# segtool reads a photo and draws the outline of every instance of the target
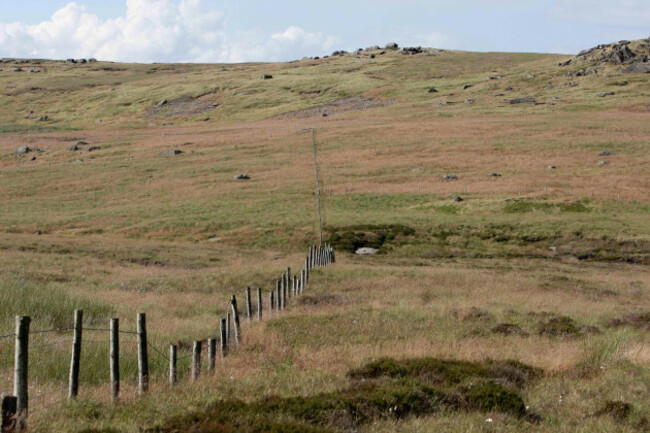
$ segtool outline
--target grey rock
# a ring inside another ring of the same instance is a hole
[[[37,159],[36,156],[32,156],[28,161],[35,161]]]
[[[462,197],[458,196],[451,198],[450,201],[457,202],[462,202],[465,200]]]
[[[490,80],[498,80],[502,78],[501,74],[496,76],[491,76],[487,79]]]
[[[273,76],[269,74],[264,74],[261,78],[264,80],[273,79]]]
[[[602,160],[598,162],[597,165],[602,166],[607,165],[610,163],[607,161]]]
[[[428,89],[428,93],[438,93],[438,91],[435,87],[431,87]]]
[[[468,89],[472,87],[472,85],[468,84],[466,84],[462,86],[462,90],[464,90]]]
[[[465,103],[468,104],[474,104],[475,102],[475,100],[470,98],[466,99]]]
[[[396,50],[400,47],[399,46],[397,43],[393,42],[386,44],[385,49],[390,50]]]
[[[97,59],[93,58],[88,59],[88,62],[91,63],[96,63],[97,61]]]
[[[622,72],[627,73],[650,73],[650,62],[635,62],[622,70]]]
[[[545,87],[546,90],[550,90],[553,89],[553,85],[550,81]]]
[[[89,147],[88,147],[87,151],[90,152],[97,151],[95,150],[99,150],[102,148],[99,146],[91,146]]]
[[[157,105],[159,107],[161,107],[169,103],[168,102],[166,99],[164,99],[160,101]]]
[[[526,74],[526,77],[530,79],[535,78],[536,76],[532,74]]]
[[[37,123],[38,122],[43,122],[49,120],[49,117],[47,115],[43,115],[36,118]]]
[[[498,173],[494,172],[496,173],[491,173],[487,176],[490,177],[499,177],[503,176],[499,173]]]
[[[558,169],[557,168],[557,167],[553,165],[549,165],[547,168],[547,169],[552,170]]]
[[[593,75],[598,73],[597,69],[593,68],[595,67],[590,67],[585,70],[585,75]]]
[[[508,91],[512,91],[514,90],[512,86],[508,86],[503,90]]]
[[[458,177],[455,175],[444,175],[442,178],[443,181],[454,181],[458,180]]]
[[[26,154],[32,151],[32,149],[27,146],[19,146],[14,150],[14,154],[18,156],[21,156]]]
[[[73,144],[67,147],[68,152],[69,151],[76,151],[80,150],[80,148],[77,144]]]
[[[161,152],[160,153],[161,156],[173,156],[182,154],[183,152],[182,150],[174,149],[170,149],[172,150],[168,150]]]
[[[604,97],[611,96],[615,95],[615,92],[609,91],[611,92],[606,92],[600,93],[596,96],[600,97]]]
[[[234,175],[234,180],[250,180],[251,178],[249,175],[241,173],[243,174]]]
[[[568,85],[570,87],[577,87],[578,85],[578,83],[574,82],[569,82],[565,85]]]
[[[75,143],[78,146],[83,146],[88,145],[88,143],[84,141],[80,140]]]
[[[535,101],[534,97],[530,96],[525,96],[527,97],[516,98],[509,100],[509,104],[514,105],[516,104],[520,104],[535,103]]]
[[[376,255],[379,251],[378,249],[367,247],[362,247],[364,248],[360,248],[355,251],[355,254],[360,255]]]
[[[617,155],[613,152],[607,151],[603,151],[599,153],[598,152],[598,156],[608,156]]]

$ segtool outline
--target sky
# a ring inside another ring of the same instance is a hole
[[[650,0],[480,0],[329,0],[323,1],[301,0],[0,0],[0,57],[43,58],[57,59],[94,57],[100,60],[131,62],[195,62],[224,63],[256,61],[284,61],[328,54],[335,50],[349,50],[394,42],[404,46],[418,46],[475,51],[537,52],[572,54],[602,43],[650,37]]]

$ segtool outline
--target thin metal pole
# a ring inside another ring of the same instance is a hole
[[[317,160],[317,154],[315,136],[315,130],[316,129],[312,128],[312,141],[314,157],[315,173],[316,178],[317,196],[318,213],[319,221],[319,239],[321,247],[323,243],[323,230],[322,221],[321,198],[321,192],[319,178],[319,172]]]

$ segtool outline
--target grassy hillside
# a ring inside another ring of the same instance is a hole
[[[315,272],[310,294],[285,313],[247,327],[243,348],[218,366],[216,375],[167,393],[165,357],[152,354],[153,393],[142,399],[134,395],[135,356],[124,350],[124,402],[114,407],[108,404],[107,347],[99,335],[87,348],[80,402],[61,404],[70,349],[66,335],[42,336],[34,353],[32,420],[33,431],[232,431],[423,431],[643,431],[649,424],[650,348],[648,344],[650,272],[650,74],[623,74],[612,64],[588,76],[571,76],[581,65],[557,66],[567,57],[535,54],[445,52],[413,55],[379,51],[279,64],[195,65],[68,64],[48,61],[0,65],[0,102],[0,336],[12,332],[14,314],[33,315],[33,330],[67,326],[74,308],[84,308],[89,326],[105,327],[109,317],[121,317],[123,329],[133,329],[137,312],[147,311],[151,341],[158,347],[212,335],[231,295],[251,286],[269,289],[284,267],[300,268],[306,248],[318,238],[310,128],[315,128],[323,190],[325,237],[338,248],[337,265]],[[358,390],[359,370],[386,356],[397,360],[391,371],[417,361],[439,373],[372,377]],[[11,340],[0,340],[0,393],[11,380]],[[474,387],[508,399],[509,405],[483,405]],[[351,254],[362,245],[380,249],[377,256],[362,257]],[[361,415],[335,423],[343,407]],[[511,100],[531,96],[536,103],[510,104]],[[459,362],[459,375],[450,373],[447,361]],[[383,410],[397,400],[400,414]],[[13,150],[27,145],[31,151],[18,157]],[[521,402],[530,407],[528,416],[517,412]],[[241,172],[250,175],[248,182],[232,179]],[[416,405],[423,398],[436,404]]]

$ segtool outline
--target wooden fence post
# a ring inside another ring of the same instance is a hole
[[[309,278],[310,265],[308,256],[305,259],[305,265],[304,269],[305,273],[305,283],[307,283]]]
[[[263,310],[262,293],[262,289],[258,287],[257,290],[257,297],[258,317],[258,321],[262,321]]]
[[[217,340],[213,338],[212,338],[208,340],[208,368],[209,372],[213,374],[215,370],[216,358],[216,344]]]
[[[139,390],[139,394],[142,395],[149,390],[149,371],[147,345],[146,318],[146,313],[139,313],[137,317],[137,334],[138,356],[138,366],[139,376],[138,380]]]
[[[228,352],[228,342],[226,329],[227,327],[225,318],[222,318],[221,321],[220,329],[221,345],[221,351],[222,357],[226,357]]]
[[[198,380],[200,374],[201,366],[201,361],[202,341],[194,341],[193,345],[192,362],[192,380],[194,381]]]
[[[24,430],[26,426],[26,421],[28,414],[28,367],[29,333],[31,318],[26,316],[16,316],[16,323],[15,354],[14,387],[14,394],[17,399],[16,410],[16,431],[20,432]]]
[[[296,296],[299,294],[298,291],[298,279],[297,275],[294,274],[293,279],[293,295]]]
[[[240,333],[241,329],[240,328],[239,314],[238,313],[237,304],[235,295],[233,295],[231,299],[231,305],[233,317],[234,331],[234,335],[235,341],[237,348],[239,345],[241,336]]]
[[[83,310],[75,310],[74,315],[74,334],[73,338],[71,360],[69,376],[69,391],[68,398],[72,399],[76,398],[78,394],[79,384],[80,360],[82,343],[83,317]]]
[[[226,328],[225,326],[226,334],[226,345],[228,346],[230,341],[231,331],[231,313],[227,313],[226,318]]]
[[[251,292],[251,288],[247,286],[246,291],[246,311],[248,320],[251,321],[252,319],[252,307]]]
[[[282,295],[281,282],[279,279],[276,283],[276,290],[277,294],[276,298],[277,310],[280,311],[282,310]]]
[[[288,295],[289,298],[293,295],[291,294],[292,288],[290,287],[292,279],[291,276],[291,268],[289,267],[287,267],[286,274],[286,288]]]
[[[2,400],[1,417],[1,433],[14,433],[16,429],[17,398],[14,396],[4,396]]]
[[[112,318],[110,324],[110,349],[109,353],[110,363],[111,397],[113,403],[117,402],[119,397],[120,387],[119,351],[119,318]]]
[[[170,345],[169,360],[169,384],[172,388],[176,385],[177,381],[177,363],[178,359],[177,350],[177,345],[172,344]]]
[[[274,291],[275,290],[271,290],[270,292],[269,301],[270,305],[269,309],[272,313],[275,308]]]

